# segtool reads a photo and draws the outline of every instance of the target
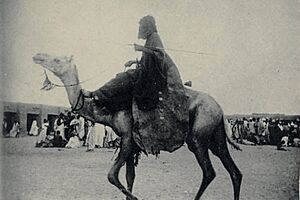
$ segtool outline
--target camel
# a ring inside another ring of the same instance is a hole
[[[133,141],[132,131],[133,119],[131,109],[117,111],[113,113],[109,113],[97,107],[93,99],[84,97],[79,80],[78,72],[73,60],[73,56],[69,57],[57,57],[42,53],[38,53],[33,58],[34,63],[38,64],[52,72],[61,80],[65,87],[71,107],[77,113],[88,119],[107,126],[110,126],[121,139],[121,144],[118,156],[108,174],[108,181],[119,189],[125,195],[127,200],[138,200],[132,193],[135,176],[135,159],[134,155],[139,151],[137,144]],[[229,137],[226,130],[227,128],[222,109],[214,99],[205,93],[193,90],[189,88],[185,88],[186,92],[189,97],[188,103],[189,107],[189,132],[185,140],[189,150],[193,152],[203,172],[203,178],[199,189],[194,200],[199,200],[205,190],[215,177],[216,175],[209,157],[209,150],[220,159],[222,163],[230,175],[232,181],[234,194],[234,200],[239,200],[242,178],[242,174],[234,162],[229,152],[227,145],[227,141],[238,150],[239,148]],[[126,162],[126,175],[127,189],[123,186],[118,177],[120,169]]]

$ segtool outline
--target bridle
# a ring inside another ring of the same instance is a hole
[[[84,99],[85,97],[82,91],[82,89],[80,89],[78,98],[77,99],[76,103],[74,107],[72,105],[71,108],[71,112],[78,112],[80,110],[84,107]],[[64,87],[64,88],[76,86],[81,84],[82,83],[83,83],[91,79],[91,78],[84,81],[73,84],[65,85],[56,84],[49,80],[48,76],[47,75],[46,70],[44,70],[44,73],[46,77],[46,82],[51,85],[51,89],[56,86],[57,87]],[[77,107],[80,101],[80,99],[82,96],[82,102],[80,107],[78,109]]]

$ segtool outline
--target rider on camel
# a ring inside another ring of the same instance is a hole
[[[158,35],[154,17],[149,15],[142,18],[139,22],[139,27],[138,38],[146,40],[145,45],[143,46],[134,44],[135,51],[142,51],[143,53],[140,61],[136,60],[128,61],[125,65],[125,67],[129,67],[134,64],[137,64],[136,69],[131,69],[119,74],[96,91],[90,93],[85,91],[85,96],[93,97],[98,106],[104,107],[110,111],[120,110],[128,107],[132,105],[132,97],[134,97],[140,110],[150,110],[155,109],[158,103],[160,91],[161,92],[166,89],[167,83],[167,64],[177,67],[175,65],[166,53],[159,35]]]

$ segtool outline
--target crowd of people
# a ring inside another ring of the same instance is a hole
[[[104,126],[105,132],[102,138],[98,138],[102,136],[96,133],[102,132],[100,129],[96,130],[95,126],[95,122],[87,120],[79,115],[74,115],[70,112],[67,112],[67,114],[61,113],[59,115],[55,120],[52,127],[50,127],[49,121],[45,118],[40,128],[36,120],[33,120],[30,130],[28,133],[31,136],[37,136],[36,147],[54,147],[77,148],[83,146],[87,146],[87,151],[94,151],[94,149],[98,147],[114,148],[118,145],[119,139],[110,128]],[[99,140],[102,141],[100,145]]]
[[[64,113],[60,113],[51,127],[48,120],[44,118],[42,125],[38,126],[37,120],[33,120],[28,135],[37,137],[36,143],[36,147],[56,147],[75,148],[83,146],[87,146],[87,151],[92,151],[96,148],[100,147],[109,148],[114,148],[119,145],[120,139],[112,130],[111,128],[104,126],[104,132],[102,125],[97,125],[92,121],[87,120],[79,115],[75,115],[70,112]],[[238,119],[228,119],[228,125],[230,128],[232,138],[238,143],[253,145],[276,145],[278,150],[285,150],[284,147],[291,146],[300,147],[300,119],[292,120],[253,117],[248,118],[244,118]],[[10,130],[8,130],[5,119],[3,123],[4,137],[18,137],[20,133],[20,122],[15,120]]]
[[[257,118],[252,117],[248,119],[245,118],[233,120],[231,119],[228,120],[232,133],[232,138],[238,142],[242,144],[261,145],[267,144],[268,145],[276,145],[278,150],[285,150],[285,146],[293,146],[300,147],[300,119],[293,120],[289,120],[266,118],[261,118],[257,117]]]

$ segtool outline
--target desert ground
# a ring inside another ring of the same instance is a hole
[[[93,152],[85,152],[85,147],[76,149],[52,148],[34,148],[35,137],[22,137],[18,138],[2,138],[2,153],[1,157],[2,171],[2,199],[9,200],[102,200],[125,199],[123,194],[107,181],[107,174],[113,162],[114,149],[97,149]],[[229,148],[232,156],[243,175],[241,194],[241,200],[292,200],[299,199],[299,190],[300,148],[289,147],[287,151],[277,151],[274,146],[249,146],[241,145],[243,152]],[[162,152],[159,157],[143,155],[136,170],[136,178],[133,192],[140,200],[182,200],[193,199],[200,185],[202,177],[202,172],[193,155],[185,145],[174,153]],[[233,199],[233,190],[229,175],[218,158],[210,154],[215,171],[217,175],[204,194],[201,200],[226,200]],[[125,183],[124,171],[123,167],[120,174],[120,180]]]

